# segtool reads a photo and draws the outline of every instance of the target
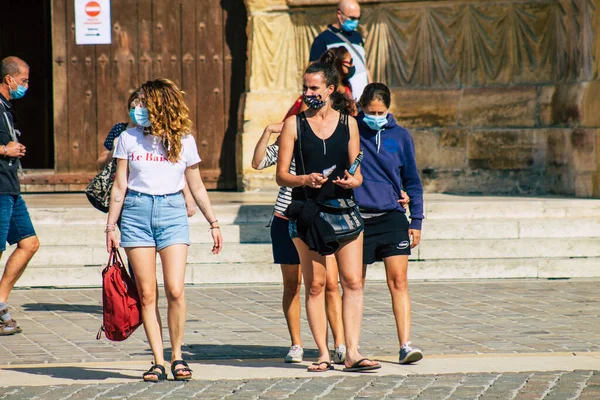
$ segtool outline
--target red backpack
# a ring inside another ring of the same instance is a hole
[[[102,271],[103,283],[103,323],[97,335],[97,341],[101,338],[102,332],[104,331],[106,338],[113,341],[122,341],[128,338],[142,323],[139,296],[134,282],[125,269],[119,252],[116,248],[111,251],[107,267]]]

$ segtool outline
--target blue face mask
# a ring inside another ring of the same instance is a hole
[[[378,131],[382,129],[387,123],[387,114],[385,115],[379,116],[367,114],[365,114],[363,120],[363,121],[367,126],[373,130]]]
[[[356,30],[359,24],[359,22],[358,20],[354,20],[346,19],[342,25],[343,26],[341,26],[344,31],[349,32]]]
[[[129,114],[130,118],[134,124],[138,125],[138,124],[135,118],[135,108],[130,108]]]
[[[15,90],[9,88],[9,91],[11,99],[18,99],[22,98],[25,94],[27,90],[27,87],[20,85],[17,82],[17,89]],[[11,77],[13,80],[15,79]]]
[[[132,120],[137,124],[144,127],[150,127],[151,123],[149,119],[149,116],[148,109],[143,107],[136,106],[134,110],[133,116]]]

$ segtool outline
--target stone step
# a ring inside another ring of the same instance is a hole
[[[528,238],[526,239],[476,239],[444,240],[424,239],[420,245],[413,252],[411,259],[429,261],[433,260],[515,258],[558,258],[581,257],[600,257],[600,241],[596,238]],[[226,243],[221,254],[215,256],[211,254],[212,244],[208,243],[196,243],[189,247],[188,262],[194,264],[207,264],[268,263],[272,262],[272,252],[271,245],[264,243]],[[107,253],[104,245],[67,245],[63,246],[42,246],[30,263],[30,267],[43,266],[61,266],[65,265],[88,266],[104,265],[107,258]],[[8,251],[13,252],[14,247]]]
[[[529,278],[587,278],[600,276],[600,257],[590,257],[588,258],[559,258],[465,259],[426,261],[410,261],[408,271],[409,279],[414,280]],[[211,284],[248,283],[281,283],[281,275],[280,266],[270,263],[235,263],[223,264],[219,263],[189,264],[186,273],[186,284]],[[85,267],[81,266],[41,266],[26,269],[16,286],[21,287],[74,287],[101,286],[101,276],[102,266]],[[367,273],[367,280],[385,280],[385,268],[381,262],[369,266]],[[158,280],[162,284],[162,273],[161,266],[157,265]]]
[[[568,220],[552,218],[543,219],[495,219],[473,220],[425,220],[423,228],[423,240],[493,239],[550,238],[600,237],[600,218],[577,218]],[[105,236],[103,232],[104,226],[99,224],[78,225],[50,225],[40,224],[35,226],[36,231],[40,239],[42,246],[79,245],[104,245]],[[265,221],[258,223],[221,224],[221,230],[226,243],[270,243],[270,231]],[[192,243],[212,243],[212,238],[208,231],[208,225],[192,224],[190,230],[190,236]]]
[[[530,219],[543,218],[562,220],[567,225],[572,218],[600,218],[600,200],[588,199],[523,198],[501,197],[497,198],[483,197],[445,196],[440,199],[434,196],[430,202],[426,194],[425,201],[425,211],[426,221],[441,220],[472,220],[503,219],[507,221],[518,221],[522,219]],[[107,215],[89,207],[80,207],[30,207],[30,212],[34,225],[72,225],[105,224]],[[228,204],[215,204],[214,208],[221,224],[268,223],[274,208],[269,204]],[[191,224],[207,225],[200,211],[189,220]],[[238,193],[231,193],[232,198]]]

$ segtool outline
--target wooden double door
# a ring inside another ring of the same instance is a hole
[[[25,136],[51,138],[43,146],[48,154],[47,160],[34,168],[53,168],[62,183],[94,173],[96,160],[107,134],[115,123],[128,121],[127,100],[131,92],[145,81],[161,77],[172,79],[184,92],[194,126],[194,133],[202,160],[201,170],[208,188],[231,189],[236,188],[235,146],[238,127],[238,109],[245,83],[246,37],[245,31],[247,18],[243,0],[111,0],[112,43],[105,45],[76,45],[75,40],[75,0],[45,0],[51,7],[39,7],[40,0],[20,0],[9,4],[18,4],[23,10],[13,15],[21,16],[39,12],[39,21],[45,21],[28,34],[28,41],[15,36],[13,47],[29,48],[29,54],[39,54],[25,59],[32,65],[38,65],[49,78],[45,96],[31,96],[32,107],[49,111],[43,128],[36,129],[22,126]],[[8,29],[11,19],[4,17],[2,30]],[[18,24],[20,18],[14,18],[14,25]],[[33,83],[37,75],[32,73]]]

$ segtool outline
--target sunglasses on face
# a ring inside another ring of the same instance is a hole
[[[354,59],[350,59],[350,60],[343,61],[342,64],[345,66],[352,66],[354,65],[353,60]]]

